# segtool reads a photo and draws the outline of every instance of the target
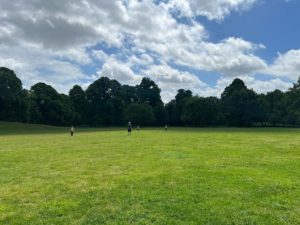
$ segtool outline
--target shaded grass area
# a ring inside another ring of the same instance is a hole
[[[155,224],[209,224],[213,225],[242,224],[260,225],[283,224],[300,224],[300,129],[236,129],[232,128],[212,129],[170,129],[167,133],[160,129],[150,129],[133,132],[132,136],[127,136],[126,130],[79,129],[73,138],[69,137],[67,128],[46,127],[34,125],[33,132],[26,134],[29,128],[25,125],[1,123],[0,130],[0,224]],[[47,135],[48,129],[53,129]],[[3,125],[7,126],[3,132]]]
[[[0,120],[0,135],[21,135],[42,134],[54,134],[63,133],[69,135],[70,129],[70,127],[58,127],[45,125],[31,124],[15,123],[1,122]],[[77,132],[75,133],[92,132],[108,131],[121,130],[126,130],[126,126],[125,128],[115,127],[97,128],[81,127],[80,127],[76,127],[75,131]]]

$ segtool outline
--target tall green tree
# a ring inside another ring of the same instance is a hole
[[[154,108],[153,106],[153,112],[155,116],[155,124],[160,126],[163,125],[167,124],[168,122],[168,117],[166,109],[163,103],[164,102],[162,102],[158,103]]]
[[[170,124],[175,125],[182,125],[184,121],[182,121],[183,110],[184,106],[185,100],[189,99],[193,96],[192,91],[189,90],[179,89],[176,94],[175,99],[170,101],[166,106],[167,115],[170,121],[169,122]]]
[[[0,67],[0,120],[11,121],[22,121],[24,122],[28,120],[28,110],[29,104],[28,98],[27,91],[23,90],[21,81],[16,75],[14,71],[4,67]]]
[[[79,85],[75,85],[69,92],[71,103],[75,111],[75,120],[77,124],[85,124],[87,121],[87,114],[86,112],[88,104],[87,105],[87,100],[85,92]]]
[[[137,89],[136,87],[127,85],[123,85],[121,88],[121,94],[123,103],[126,105],[133,103],[137,103],[138,102]]]
[[[167,115],[167,124],[174,125],[172,126],[176,125],[179,125],[180,121],[180,115],[177,109],[177,107],[175,99],[171,100],[170,102],[166,104],[165,108]]]
[[[268,102],[265,94],[259,94],[261,95],[257,95],[257,105],[256,110],[254,113],[254,118],[255,122],[256,122],[262,126],[267,126],[267,124],[269,120],[269,106],[270,108],[269,102]]]
[[[60,95],[53,87],[44,83],[37,83],[31,87],[30,92],[30,105],[31,122],[36,123],[48,124],[55,125],[68,125],[68,126],[72,124],[74,120],[74,111],[70,101],[69,96],[64,95]]]
[[[189,98],[193,96],[192,91],[183,89],[179,89],[177,92],[176,96],[175,97],[176,102],[179,106],[186,98]]]
[[[99,126],[118,125],[123,123],[123,107],[121,91],[121,85],[118,81],[114,80],[110,80],[110,79],[106,77],[102,77],[96,81],[89,86],[86,91],[87,100],[88,104],[88,114],[89,124]]]
[[[204,126],[215,125],[218,123],[219,109],[219,101],[220,100],[215,97],[210,97],[206,98],[202,97],[196,97],[190,97],[185,99],[182,115],[182,121],[187,124],[194,126]]]
[[[143,78],[140,84],[136,87],[137,89],[137,96],[139,103],[144,103],[149,104],[151,107],[155,107],[156,105],[161,103],[160,89],[154,81],[149,78]]]
[[[0,120],[29,122],[58,125],[87,124],[94,126],[105,125],[123,125],[127,119],[142,125],[162,125],[166,123],[172,125],[182,125],[187,124],[195,126],[207,126],[219,124],[225,124],[239,126],[261,125],[282,126],[300,126],[300,79],[286,92],[275,90],[266,94],[257,94],[252,90],[248,89],[242,80],[236,79],[227,87],[221,95],[221,99],[213,97],[193,97],[193,93],[189,90],[180,89],[173,100],[166,105],[162,102],[158,85],[149,78],[143,78],[140,84],[136,86],[121,85],[118,81],[103,77],[91,84],[85,92],[80,86],[76,85],[70,90],[69,95],[60,94],[52,87],[44,83],[38,83],[32,86],[30,91],[23,89],[21,81],[12,70],[0,66]]]
[[[166,123],[167,116],[161,97],[160,93],[161,91],[157,84],[152,80],[149,78],[143,78],[140,84],[136,86],[136,90],[138,102],[142,104],[147,104],[152,107],[152,112],[153,110],[155,120],[157,125],[161,125]]]
[[[127,121],[131,121],[133,125],[138,126],[136,125],[142,126],[153,125],[154,121],[155,123],[154,115],[152,109],[152,108],[150,105],[146,104],[133,103],[128,106],[125,112],[125,117]]]
[[[287,114],[287,110],[284,105],[284,96],[285,96],[283,92],[279,90],[273,90],[275,91],[269,92],[267,93],[265,97],[267,101],[268,107],[268,123],[273,126],[283,125],[284,121],[283,117]]]
[[[227,86],[221,96],[222,103],[224,115],[226,121],[229,125],[236,126],[248,126],[252,125],[255,120],[255,116],[257,109],[258,105],[257,96],[253,90],[249,90],[246,86],[243,81],[239,79],[235,79],[228,87]]]
[[[297,82],[292,85],[294,86],[287,91],[289,92],[286,92],[283,100],[284,102],[283,103],[287,112],[285,115],[285,123],[286,123],[294,127],[300,125],[300,77]]]

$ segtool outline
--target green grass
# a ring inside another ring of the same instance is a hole
[[[69,128],[58,128],[43,126],[0,123],[0,224],[28,224],[32,225],[55,224],[67,225],[78,224],[86,225],[93,224],[127,224],[240,225],[300,225],[300,129],[236,129],[232,128],[200,129],[171,128],[168,132],[158,129],[141,130],[128,137],[126,130],[116,129],[86,129],[78,130],[73,138],[69,137]]]

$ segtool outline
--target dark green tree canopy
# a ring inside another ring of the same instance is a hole
[[[153,107],[157,106],[156,105],[161,103],[160,89],[154,81],[148,78],[143,78],[140,84],[140,85],[137,86],[137,95],[139,103],[144,103],[148,104]]]
[[[127,85],[123,85],[121,89],[121,93],[124,105],[125,104],[129,104],[138,102],[137,92],[136,87],[131,86]]]
[[[68,125],[72,124],[74,119],[72,113],[73,109],[69,101],[69,97],[65,95],[61,95],[51,86],[44,83],[37,83],[31,87],[30,91],[31,101],[31,113],[32,121],[36,123],[41,123],[59,125]]]
[[[69,96],[74,99],[80,99],[84,98],[85,100],[85,91],[78,85],[74,85],[72,89],[69,92]]]
[[[217,124],[218,120],[219,101],[220,100],[215,97],[211,97],[207,98],[199,97],[195,96],[197,97],[191,97],[187,99],[184,103],[183,112],[181,118],[184,123],[187,124],[194,126],[205,126]]]
[[[15,72],[9,69],[4,67],[0,67],[0,94],[2,97],[3,98],[15,98],[17,94],[19,94],[22,90],[22,83],[20,79],[16,76]]]
[[[257,95],[253,90],[249,90],[241,80],[235,79],[232,84],[225,88],[225,90],[222,94],[222,107],[224,115],[226,121],[229,125],[240,126],[250,126],[254,121],[255,116],[257,108]]]
[[[225,89],[220,98],[214,97],[205,97],[193,96],[191,90],[179,89],[175,97],[165,105],[161,100],[160,89],[154,81],[148,78],[143,78],[140,84],[135,86],[121,85],[117,80],[112,80],[107,77],[102,77],[94,82],[85,91],[78,85],[73,86],[68,95],[59,93],[52,87],[44,83],[38,83],[32,86],[30,91],[23,89],[21,81],[12,70],[0,66],[0,120],[62,125],[115,126],[125,126],[130,119],[137,126],[152,125],[161,126],[165,124],[180,126],[210,126],[219,125],[242,126],[300,126],[300,79],[286,92],[275,90],[266,94],[258,94],[248,88],[242,80],[236,79]]]
[[[25,121],[27,117],[26,112],[28,105],[27,92],[23,91],[22,87],[22,83],[20,79],[16,76],[15,72],[9,69],[4,67],[0,67],[0,120],[19,121]]]
[[[110,125],[114,124],[114,121],[118,120],[118,123],[121,123],[122,117],[122,109],[120,112],[120,107],[122,107],[121,85],[118,81],[114,80],[110,80],[110,79],[106,77],[102,77],[96,81],[89,86],[86,91],[87,100],[88,104],[88,116],[90,124],[99,125]]]
[[[175,97],[175,100],[170,102],[170,104],[167,104],[167,111],[169,111],[168,119],[169,118],[171,118],[171,124],[176,125],[181,125],[186,124],[186,121],[183,121],[183,116],[182,118],[184,108],[184,104],[186,100],[192,98],[193,96],[192,92],[189,90],[179,89]]]
[[[189,90],[179,89],[176,96],[175,97],[176,102],[177,104],[181,104],[182,103],[184,99],[192,97],[192,92]]]
[[[127,121],[131,121],[133,125],[137,126],[137,125],[141,126],[152,125],[154,122],[154,115],[151,106],[147,104],[143,104],[133,103],[128,106],[125,112],[125,117]]]
[[[82,124],[87,123],[86,118],[86,112],[88,104],[87,105],[87,100],[85,91],[78,85],[76,85],[70,90],[69,95],[71,103],[71,104],[75,111],[74,114],[75,119],[74,124]]]
[[[42,100],[51,99],[57,99],[59,96],[58,92],[51,86],[41,82],[32,86],[30,90],[33,93]]]
[[[245,84],[242,80],[238,79],[234,79],[232,83],[227,87],[226,87],[224,91],[221,95],[222,100],[223,99],[234,94],[236,92],[240,92],[244,90],[247,90],[247,88]]]

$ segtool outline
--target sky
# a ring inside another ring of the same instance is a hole
[[[219,96],[226,87],[236,78],[243,79],[247,86],[259,93],[265,93],[275,89],[286,90],[300,77],[300,32],[299,28],[300,16],[300,1],[294,0],[75,0],[15,0],[11,1],[0,0],[0,65],[14,70],[23,83],[24,87],[29,89],[36,82],[44,82],[51,85],[62,93],[67,93],[76,83],[85,88],[94,81],[103,76],[118,80],[122,84],[137,85],[143,77],[149,77],[159,85],[163,101],[167,102],[175,96],[178,89],[188,89],[198,96]]]

